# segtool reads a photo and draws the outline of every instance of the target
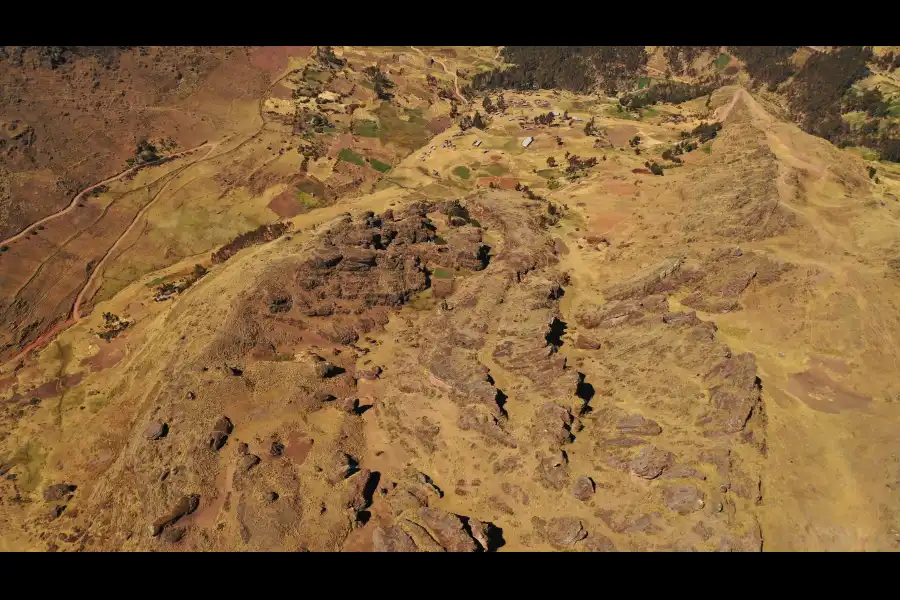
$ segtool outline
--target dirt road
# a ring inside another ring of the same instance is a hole
[[[102,269],[108,259],[133,230],[140,220],[143,215],[151,208],[162,195],[175,178],[173,176],[160,190],[135,216],[131,223],[110,248],[92,271],[88,279],[74,302],[72,313],[72,318],[75,322],[81,318],[80,307],[88,291]],[[187,166],[192,166],[208,158],[220,143],[217,142],[204,145],[210,149],[205,156]]]
[[[428,58],[441,65],[443,69],[448,75],[452,75],[454,79],[454,84],[455,92],[458,98],[468,105],[470,102],[461,94],[458,84],[458,77],[455,70],[451,71],[444,62],[437,58],[432,56],[428,56],[421,50],[413,46],[409,46],[414,50],[423,56]]]
[[[61,210],[37,221],[29,225],[17,234],[5,240],[0,241],[0,246],[4,245],[8,245],[27,235],[30,230],[66,214],[76,208],[78,203],[83,199],[85,195],[102,186],[118,180],[147,166],[159,165],[162,160],[167,160],[177,158],[213,144],[207,143],[202,144],[202,145],[175,153],[162,156],[159,160],[132,167],[123,171],[116,175],[105,180],[87,187],[76,195],[68,206]]]
[[[171,182],[173,178],[137,213],[128,227],[116,240],[93,270],[76,298],[69,318],[57,325],[24,348],[21,352],[9,360],[7,364],[16,363],[33,350],[40,347],[59,334],[78,322],[82,317],[80,310],[85,297],[108,259],[135,228],[144,214],[156,203]],[[134,167],[104,181],[87,188],[78,195],[70,206],[31,225],[26,231],[39,224],[63,215],[74,207],[84,194],[100,186],[125,176],[146,165],[139,167]],[[209,158],[212,154],[227,139],[216,142],[208,142],[194,148],[166,156],[165,158],[176,158],[202,148],[209,148],[208,152],[202,157],[182,168],[182,170]],[[13,241],[23,234],[19,234],[8,241]]]

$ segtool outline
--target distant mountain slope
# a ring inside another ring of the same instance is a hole
[[[877,54],[871,47],[741,46],[724,47],[696,46],[641,47],[637,46],[509,46],[502,49],[501,56],[510,66],[478,73],[472,78],[471,90],[478,91],[496,89],[561,89],[578,92],[592,91],[627,97],[636,90],[655,87],[666,80],[679,80],[683,85],[679,94],[699,97],[709,92],[708,87],[739,83],[773,97],[804,130],[841,146],[858,146],[874,150],[882,160],[900,162],[900,82],[895,75],[900,64],[900,53],[882,47]],[[660,101],[683,101],[663,94],[658,95]]]

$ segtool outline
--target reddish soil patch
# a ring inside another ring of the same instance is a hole
[[[491,183],[505,190],[514,190],[517,184],[519,183],[517,179],[508,177],[483,177],[478,179],[476,183],[478,186],[489,187]]]
[[[642,168],[634,168],[636,169],[632,169],[632,173],[637,174],[648,175],[652,175],[652,172],[646,169]]]
[[[82,360],[79,365],[88,367],[91,372],[97,372],[112,367],[121,361],[127,355],[126,339],[120,336],[105,344],[101,345],[100,350],[93,356]]]
[[[354,145],[354,136],[349,133],[344,133],[335,137],[333,142],[329,148],[326,156],[330,159],[338,158],[337,157],[340,151],[344,148],[348,148]]]
[[[312,50],[312,46],[267,46],[255,49],[250,56],[251,65],[256,68],[271,73],[276,73],[280,72],[286,68],[288,64],[288,57],[293,56],[307,58]]]
[[[490,160],[493,162],[497,162],[503,160],[503,157],[504,156],[495,154],[490,156]]]
[[[636,193],[638,187],[633,184],[621,181],[611,181],[604,184],[605,190],[613,194],[621,196],[630,196]]]
[[[17,377],[14,375],[7,378],[0,379],[0,393],[5,393],[13,388],[17,381]]]
[[[814,410],[822,412],[835,414],[844,409],[863,409],[871,403],[871,398],[852,391],[832,379],[822,371],[811,369],[803,372],[793,374],[789,377],[787,390]]]
[[[614,228],[621,222],[629,216],[627,213],[619,212],[607,212],[598,214],[590,219],[589,231],[592,233],[602,234],[606,233]]]
[[[384,153],[384,149],[377,137],[373,138],[363,136],[353,137],[353,149],[359,151],[364,151],[363,153],[370,157],[372,152],[380,152]]]
[[[292,97],[292,89],[286,86],[282,82],[272,89],[269,96],[277,99],[290,100]]]
[[[281,218],[291,218],[301,213],[303,209],[303,205],[297,197],[297,191],[289,189],[272,199],[267,206]]]
[[[354,89],[355,84],[350,80],[340,77],[336,77],[329,82],[326,87],[327,90],[340,94],[350,94]]]
[[[329,178],[328,185],[341,186],[351,182],[356,179],[367,176],[367,167],[362,166],[341,160],[336,165],[333,171],[332,177]]]
[[[306,459],[314,443],[314,440],[305,436],[304,434],[295,432],[290,435],[287,440],[287,445],[283,453],[287,457],[293,461],[298,465],[302,465]]]
[[[78,384],[84,378],[84,373],[80,373],[71,374],[59,379],[55,379],[47,382],[35,388],[13,396],[9,400],[9,402],[16,402],[25,398],[38,398],[42,400],[61,395],[65,390]]]
[[[453,120],[448,116],[443,116],[441,117],[437,117],[428,122],[427,128],[434,134],[438,134],[444,131],[452,124]]]
[[[637,127],[630,125],[624,125],[615,127],[609,128],[607,132],[607,137],[614,146],[619,147],[627,146],[628,141],[638,134],[638,130]]]
[[[354,100],[357,100],[361,102],[366,103],[372,100],[376,97],[374,92],[367,89],[362,86],[357,85],[352,94],[348,97]]]

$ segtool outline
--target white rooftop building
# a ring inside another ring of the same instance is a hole
[[[534,140],[534,138],[532,137],[528,137],[523,141],[522,146],[527,148]]]

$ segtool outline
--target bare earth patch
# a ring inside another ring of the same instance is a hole
[[[290,218],[302,213],[303,205],[297,197],[297,190],[288,190],[283,192],[271,200],[267,206],[281,218]]]
[[[815,369],[811,369],[803,372],[792,374],[789,378],[787,390],[813,409],[822,412],[837,414],[846,409],[852,410],[866,408],[871,402],[871,398],[857,393],[836,382],[823,372]]]

